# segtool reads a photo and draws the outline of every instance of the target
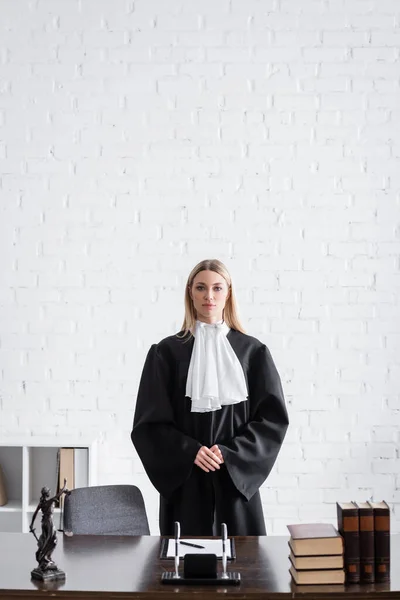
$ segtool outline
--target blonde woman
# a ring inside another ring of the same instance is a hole
[[[180,522],[182,535],[197,536],[219,535],[222,521],[227,523],[229,535],[262,535],[266,533],[259,489],[269,474],[280,450],[288,425],[288,418],[279,376],[267,347],[255,338],[245,334],[238,318],[235,297],[230,276],[225,266],[218,260],[204,260],[194,267],[188,278],[185,294],[185,316],[181,332],[166,338],[151,347],[145,363],[140,383],[131,437],[149,478],[160,494],[160,535],[173,535],[175,520]]]

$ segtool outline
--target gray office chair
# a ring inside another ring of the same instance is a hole
[[[73,489],[69,495],[65,496],[63,514],[63,528],[66,535],[82,534],[93,535],[149,535],[150,533],[143,497],[139,488],[133,485],[108,485]]]

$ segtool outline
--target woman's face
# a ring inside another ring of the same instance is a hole
[[[229,289],[226,280],[215,271],[205,270],[198,273],[195,277],[189,292],[193,301],[194,307],[197,313],[197,319],[206,323],[213,323],[222,320],[224,307],[229,296]]]

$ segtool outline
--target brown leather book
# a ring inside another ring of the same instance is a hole
[[[337,509],[338,529],[344,540],[344,560],[346,576],[346,583],[360,583],[360,556],[359,533],[359,518],[357,506],[352,502],[344,502],[342,503],[337,503]]]
[[[331,524],[321,523],[314,523],[312,524],[292,524],[287,526],[291,535],[289,543],[291,550],[295,556],[337,555],[343,554],[343,541],[337,530]]]
[[[388,505],[385,501],[380,502],[368,502],[373,509],[374,519],[375,555],[375,582],[386,582],[390,580],[390,509]]]
[[[343,584],[345,581],[345,573],[343,569],[314,570],[306,570],[298,571],[292,565],[289,569],[291,575],[296,584],[300,585],[303,584]]]
[[[360,581],[363,583],[373,583],[375,580],[375,560],[374,537],[374,520],[373,509],[368,502],[358,502],[356,503],[359,513],[359,528],[360,550]]]

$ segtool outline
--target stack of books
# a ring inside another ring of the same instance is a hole
[[[332,524],[318,523],[312,524],[296,524],[287,526],[291,536],[289,541],[290,551],[289,557],[291,562],[290,571],[292,577],[296,584],[343,584],[345,580],[343,545],[343,538]]]
[[[346,578],[346,583],[359,583],[388,582],[390,578],[390,510],[386,501],[380,502],[349,502],[337,503],[338,529],[344,540],[344,554]]]

